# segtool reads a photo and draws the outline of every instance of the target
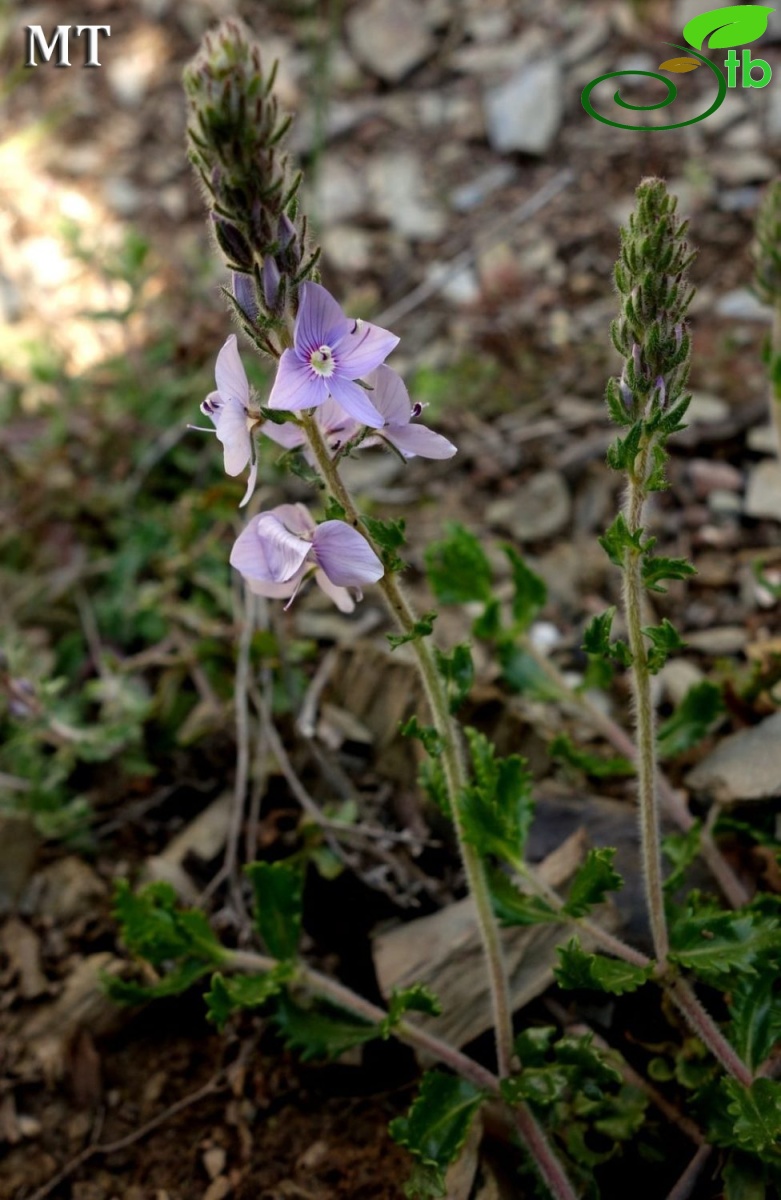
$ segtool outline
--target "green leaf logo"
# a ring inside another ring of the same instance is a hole
[[[772,7],[749,4],[724,7],[704,13],[690,20],[683,29],[683,36],[687,43],[698,50],[702,50],[708,38],[707,49],[724,49],[742,45],[755,41],[766,32],[769,15],[775,11]]]

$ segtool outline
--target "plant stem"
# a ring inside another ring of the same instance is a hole
[[[539,651],[526,636],[522,641],[525,650],[561,693],[563,698],[568,699],[586,715],[594,727],[599,730],[618,752],[633,761],[637,762],[637,747],[626,731],[596,705],[587,694],[573,690],[555,663]],[[744,886],[719,849],[709,829],[703,828],[700,834],[700,851],[729,904],[738,909],[748,903],[750,898]],[[656,787],[663,811],[686,833],[692,826],[694,820],[685,801],[657,767]]]
[[[497,1076],[459,1050],[409,1021],[403,1019],[393,1031],[399,1039],[429,1055],[481,1089],[496,1097],[501,1097],[500,1081]],[[577,1195],[544,1132],[527,1106],[522,1103],[512,1109],[513,1119],[540,1174],[555,1200],[577,1200]],[[355,993],[337,981],[300,963],[296,971],[296,981],[312,992],[374,1025],[380,1024],[388,1015],[385,1010]],[[278,965],[277,960],[265,955],[243,951],[228,951],[224,964],[226,968],[248,973],[268,972]]]
[[[647,654],[642,627],[642,598],[644,588],[642,574],[642,556],[639,550],[630,547],[625,554],[623,569],[623,598],[630,649],[633,661],[631,672],[634,693],[637,754],[638,796],[643,870],[651,931],[656,957],[661,968],[666,965],[669,947],[664,905],[657,787],[656,738]],[[630,534],[636,534],[642,527],[642,521],[649,450],[647,444],[637,456],[634,470],[630,472],[625,515]]]
[[[504,1077],[511,1073],[513,1052],[512,1010],[506,969],[500,941],[498,924],[494,916],[484,868],[477,852],[466,842],[460,816],[458,797],[468,782],[460,731],[450,712],[446,690],[429,640],[418,635],[410,643],[415,654],[433,723],[443,743],[442,760],[460,852],[470,893],[473,900],[489,974],[499,1076]],[[381,550],[375,544],[338,472],[312,414],[303,413],[302,424],[322,477],[331,495],[344,509],[347,521],[362,534],[381,557]],[[377,584],[403,633],[413,633],[416,617],[395,573],[387,571]]]
[[[777,457],[781,462],[781,379],[777,378],[778,365],[781,361],[781,304],[776,303],[774,307],[771,333],[770,356],[770,412],[771,422],[775,435]]]
[[[668,984],[669,995],[686,1019],[690,1026],[728,1073],[746,1087],[750,1087],[753,1080],[751,1072],[728,1041],[701,1003],[688,982],[681,977]]]

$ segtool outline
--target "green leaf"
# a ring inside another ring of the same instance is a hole
[[[205,996],[207,1004],[207,1018],[222,1031],[232,1013],[238,1010],[257,1008],[262,1006],[271,998],[281,993],[294,974],[293,964],[288,963],[280,963],[270,971],[257,975],[239,975],[227,977],[217,972],[212,978],[210,989]]]
[[[381,1035],[385,1040],[389,1037],[407,1012],[414,1011],[433,1016],[441,1015],[442,1009],[441,1002],[424,984],[414,984],[406,988],[393,990],[390,1001],[388,1015],[379,1027]]]
[[[472,634],[477,640],[494,641],[499,637],[502,631],[501,604],[495,596],[486,602],[482,613],[474,621],[472,625]]]
[[[752,1156],[733,1151],[729,1156],[722,1173],[724,1188],[724,1200],[773,1200],[773,1196],[767,1186],[766,1172],[758,1161]]]
[[[446,681],[451,714],[457,712],[469,693],[474,681],[474,667],[469,643],[460,643],[455,646],[449,655],[435,647],[434,651],[438,670]]]
[[[512,612],[516,627],[516,632],[524,632],[531,624],[547,601],[547,589],[544,581],[527,566],[523,558],[512,545],[505,543],[502,548],[510,563],[514,594],[512,604]]]
[[[768,915],[745,908],[737,911],[723,911],[709,907],[697,908],[696,896],[690,897],[687,909],[671,906],[670,937],[670,959],[693,971],[705,981],[723,985],[723,975],[732,973],[756,975],[756,967],[773,949],[777,952],[781,944],[778,922]]]
[[[129,950],[159,968],[166,962],[191,958],[207,964],[216,965],[224,959],[226,952],[212,931],[204,913],[196,909],[184,909],[180,907],[176,893],[171,885],[163,882],[151,883],[134,894],[126,880],[117,882],[114,905],[114,914],[120,926],[123,939]]]
[[[517,755],[496,759],[494,748],[485,736],[468,727],[465,732],[469,744],[474,773],[474,783],[463,790],[458,800],[465,840],[482,854],[491,854],[521,870],[525,869],[523,853],[533,814],[533,802],[531,794],[531,778],[522,759]]]
[[[308,1008],[297,1006],[287,995],[281,995],[273,1019],[279,1029],[288,1048],[299,1050],[303,1061],[325,1058],[336,1058],[347,1050],[380,1036],[378,1027],[358,1020],[330,1005],[322,1004]]]
[[[347,516],[345,508],[334,498],[330,496],[326,499],[324,506],[324,520],[336,520],[345,521]]]
[[[484,1099],[484,1094],[466,1080],[433,1069],[423,1076],[418,1094],[406,1116],[397,1118],[390,1123],[390,1133],[395,1141],[406,1148],[424,1166],[430,1169],[440,1188],[439,1196],[444,1194],[444,1174],[448,1166],[458,1158],[468,1134],[472,1121]]]
[[[392,650],[404,644],[419,640],[432,634],[434,621],[438,615],[435,611],[429,611],[415,622],[411,631],[402,635],[390,634],[385,634]]]
[[[166,973],[157,982],[146,984],[133,980],[125,980],[105,973],[101,978],[102,986],[110,998],[118,1004],[135,1005],[184,993],[199,979],[212,969],[212,965],[203,961],[187,960]]]
[[[613,756],[609,758],[579,750],[565,734],[558,734],[552,740],[549,747],[550,758],[567,763],[595,778],[607,778],[631,776],[635,774],[635,766],[630,760],[621,756]]]
[[[724,1087],[731,1098],[727,1108],[734,1120],[734,1135],[738,1144],[761,1155],[770,1150],[778,1150],[781,1137],[781,1083],[767,1078],[757,1078],[747,1090],[737,1080],[730,1078],[724,1081]]]
[[[301,934],[303,880],[301,868],[279,860],[273,863],[257,862],[247,865],[246,871],[253,888],[255,904],[255,922],[262,939],[270,954],[282,960],[295,958]]]
[[[492,574],[489,561],[477,536],[458,523],[451,522],[446,525],[446,538],[440,542],[432,543],[425,552],[426,570],[430,585],[437,599],[443,604],[462,604],[474,601],[490,601],[492,593]]]
[[[494,868],[488,870],[488,884],[494,913],[504,926],[526,926],[561,921],[561,916],[555,909],[539,896],[521,892],[503,871]]]
[[[590,989],[607,992],[618,995],[637,990],[649,979],[653,969],[653,963],[645,968],[601,955],[584,952],[577,938],[573,938],[564,946],[558,948],[559,964],[554,971],[557,982],[563,989]]]
[[[683,558],[676,558],[660,557],[648,555],[643,560],[641,569],[644,584],[650,591],[664,593],[667,589],[660,586],[661,581],[674,580],[681,580],[696,574],[696,570],[693,565]]]
[[[707,49],[724,49],[744,45],[757,40],[766,32],[769,16],[774,11],[772,7],[750,4],[728,6],[703,13],[693,18],[684,26],[683,36],[687,43],[699,51],[707,42]]]
[[[403,736],[416,738],[421,741],[428,754],[435,758],[441,756],[444,745],[443,740],[434,726],[422,726],[416,715],[413,714],[406,722],[400,723],[399,731]]]
[[[547,674],[542,666],[524,649],[509,642],[504,642],[498,646],[498,655],[504,681],[513,691],[527,695],[531,698],[545,701],[558,700],[561,696],[561,690]]]
[[[525,1068],[520,1074],[501,1081],[501,1090],[503,1098],[512,1106],[525,1101],[544,1107],[549,1107],[561,1099],[568,1090],[569,1082],[568,1075],[552,1063],[545,1066]]]
[[[681,638],[676,629],[668,619],[664,618],[660,625],[643,627],[642,631],[651,642],[652,646],[647,654],[647,665],[650,672],[655,675],[664,666],[670,653],[680,649],[685,648],[686,644]]]
[[[616,377],[610,377],[606,388],[605,399],[610,417],[615,424],[624,427],[629,427],[632,423],[632,418],[621,395],[620,382]],[[616,281],[620,291],[625,291],[621,284],[626,282],[619,264],[616,264]]]
[[[616,612],[616,607],[612,606],[603,613],[594,617],[584,631],[582,649],[587,654],[605,658],[610,656],[610,638],[613,620]]]
[[[695,821],[685,833],[672,833],[664,837],[662,841],[662,849],[665,856],[673,866],[673,870],[664,881],[664,890],[672,894],[682,881],[687,870],[697,857],[700,849],[700,838],[702,826],[701,821]]]
[[[584,917],[594,905],[601,903],[609,892],[619,890],[623,885],[623,879],[613,868],[613,861],[616,852],[614,848],[600,848],[590,850],[585,861],[576,871],[563,912],[574,918]]]
[[[755,1070],[769,1055],[781,1038],[781,994],[778,989],[775,969],[771,969],[757,977],[743,976],[731,990],[730,999],[731,1025],[731,1041],[750,1070]]]
[[[406,565],[397,552],[405,543],[406,539],[404,518],[385,520],[363,516],[363,520],[372,538],[380,549],[383,563],[387,571],[396,572],[403,570]]]
[[[607,464],[612,470],[627,471],[632,468],[639,450],[640,442],[644,429],[644,421],[639,421],[634,424],[625,438],[617,438],[608,448],[606,458]]]
[[[658,731],[657,740],[658,749],[661,756],[670,757],[682,753],[694,746],[705,737],[724,710],[724,706],[721,689],[706,679],[689,689],[674,713],[661,724]]]
[[[603,535],[598,539],[613,565],[623,567],[625,555],[628,550],[641,552],[643,548],[643,530],[639,529],[632,533],[627,524],[623,513],[619,513]]]

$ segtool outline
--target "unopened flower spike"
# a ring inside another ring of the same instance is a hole
[[[251,467],[246,490],[239,507],[246,505],[254,490],[257,478],[258,464],[253,431],[261,423],[260,414],[252,411],[250,400],[250,386],[238,351],[236,335],[230,335],[218,355],[215,370],[217,390],[209,394],[201,405],[201,412],[212,420],[218,440],[223,444],[225,472],[233,477],[240,474],[249,463]]]
[[[347,318],[337,302],[323,286],[306,282],[301,287],[299,308],[294,330],[294,346],[282,354],[276,379],[268,401],[268,408],[290,411],[315,408],[323,404],[330,395],[351,416],[363,424],[376,428],[381,428],[385,420],[357,381],[380,365],[398,343],[399,338],[381,327]]]
[[[310,575],[342,612],[350,613],[362,596],[361,589],[364,584],[378,581],[384,574],[383,565],[363,536],[343,521],[329,520],[317,525],[303,504],[284,504],[253,517],[232,548],[230,562],[246,580],[251,590],[265,597],[287,599],[290,604]]]

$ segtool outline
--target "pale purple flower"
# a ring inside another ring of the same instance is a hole
[[[433,459],[445,459],[453,456],[458,449],[444,437],[415,421],[424,407],[419,404],[412,405],[405,385],[399,375],[389,367],[382,365],[366,376],[367,386],[371,388],[372,401],[384,422],[380,428],[359,443],[359,448],[389,443],[406,458],[417,456]],[[326,442],[332,453],[357,435],[365,426],[347,415],[335,400],[330,397],[316,410],[315,419]],[[290,423],[279,426],[267,421],[263,427],[264,434],[286,449],[294,449],[306,445],[306,437],[300,426]]]
[[[305,580],[313,574],[316,582],[343,613],[354,610],[355,601],[349,589],[356,590],[356,599],[360,599],[362,584],[377,581],[384,573],[383,565],[363,536],[345,522],[333,519],[317,525],[306,508],[299,503],[280,505],[251,519],[233,546],[229,561],[242,574],[253,592],[271,598],[294,599]]]
[[[413,420],[421,414],[423,407],[420,403],[412,405],[404,382],[396,372],[385,365],[381,365],[367,377],[367,383],[372,389],[372,401],[383,418],[383,426],[373,435],[366,439],[361,445],[371,446],[386,440],[406,458],[417,456],[432,459],[446,459],[452,457],[458,449],[443,436]]]
[[[382,426],[383,420],[364,389],[355,381],[379,366],[398,343],[398,337],[381,327],[347,318],[336,301],[326,289],[315,283],[304,282],[300,290],[300,303],[294,329],[294,347],[283,352],[268,403],[269,408],[293,411],[318,407],[331,395],[346,412],[362,424],[377,428]]]
[[[246,491],[240,505],[244,506],[251,497],[256,482],[258,466],[252,431],[260,419],[249,411],[250,401],[249,383],[239,355],[236,335],[230,335],[218,355],[215,370],[217,390],[209,394],[200,406],[201,412],[212,420],[218,440],[223,444],[225,472],[233,477],[240,474],[247,465],[252,464]]]

